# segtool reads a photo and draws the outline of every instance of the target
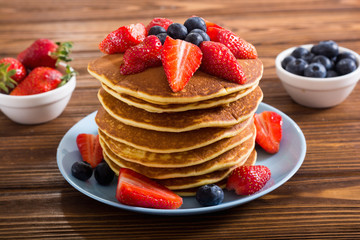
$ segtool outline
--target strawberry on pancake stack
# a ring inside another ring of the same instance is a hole
[[[100,50],[106,55],[89,63],[88,68],[89,73],[101,82],[102,86],[97,94],[101,105],[95,119],[99,129],[100,142],[103,149],[104,159],[117,175],[122,168],[130,169],[155,181],[182,196],[192,196],[200,186],[213,183],[225,188],[227,176],[237,167],[243,165],[253,165],[256,160],[255,144],[256,132],[253,116],[263,97],[262,91],[258,85],[263,73],[263,63],[258,59],[255,47],[239,37],[231,31],[197,17],[190,17],[183,25],[164,18],[155,18],[146,27],[140,23],[121,27],[108,35],[99,45]]]

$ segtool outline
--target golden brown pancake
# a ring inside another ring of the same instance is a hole
[[[196,102],[192,103],[178,104],[157,104],[145,101],[141,99],[125,94],[116,92],[112,89],[104,84],[101,85],[103,89],[114,97],[132,106],[143,109],[147,111],[156,113],[171,112],[182,112],[190,110],[205,109],[227,104],[235,101],[245,96],[254,90],[259,84],[255,84],[250,87],[237,92],[220,97],[218,97],[211,99]]]
[[[123,159],[149,167],[160,167],[164,168],[185,167],[200,164],[214,158],[235,147],[252,137],[254,130],[247,126],[243,131],[233,137],[223,139],[209,145],[199,148],[183,152],[169,153],[157,153],[141,150],[116,141],[99,130],[99,134],[101,139],[114,154]]]
[[[184,177],[202,175],[219,170],[223,169],[227,169],[239,164],[240,163],[245,161],[251,152],[254,148],[255,144],[255,133],[252,137],[241,144],[226,152],[210,160],[200,164],[186,167],[169,168],[149,167],[136,163],[127,161],[119,157],[110,150],[105,143],[101,139],[100,142],[105,156],[118,166],[122,168],[129,168],[150,178],[157,179],[162,179]],[[252,126],[254,133],[256,127]]]
[[[123,61],[123,54],[112,54],[103,56],[90,62],[88,66],[88,72],[97,79],[119,93],[123,93],[150,102],[158,104],[165,103],[165,104],[176,103],[191,103],[231,94],[250,87],[258,83],[262,76],[263,70],[263,63],[258,59],[254,59],[238,60],[244,71],[247,81],[244,85],[228,81],[222,79],[205,73],[200,70],[196,71],[183,90],[176,93],[172,92],[169,86],[164,70],[162,66],[147,69],[137,74],[125,75],[120,75],[119,67]]]
[[[183,112],[159,113],[152,113],[129,105],[115,98],[103,89],[99,89],[98,97],[103,107],[111,116],[125,124],[135,127],[157,131],[176,132],[181,132],[193,130],[206,127],[229,127],[243,121],[253,115],[262,99],[263,95],[259,86],[256,89],[244,97],[225,106],[220,106],[208,109],[202,109]]]

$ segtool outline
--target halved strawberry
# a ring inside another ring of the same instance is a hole
[[[164,28],[166,31],[168,27],[168,26],[172,24],[173,22],[172,20],[165,18],[154,18],[146,27],[146,29],[147,33],[148,33],[151,27],[156,26],[160,26]]]
[[[201,63],[202,57],[202,53],[199,47],[191,43],[178,39],[175,40],[170,37],[167,37],[163,46],[161,57],[162,64],[164,68],[170,87],[174,93],[182,90],[199,67]]]
[[[145,27],[141,22],[136,24],[132,24],[127,26],[123,26],[107,35],[107,37],[99,44],[99,48],[102,52],[106,54],[123,53],[129,48],[138,44],[143,41],[146,35],[146,31]]]
[[[201,63],[200,69],[205,72],[210,74],[236,83],[243,84],[246,82],[246,78],[241,66],[237,61],[235,57],[227,47],[221,43],[210,41],[205,41],[200,44],[200,48],[203,54],[202,65]]]
[[[217,41],[222,43],[229,48],[236,58],[241,59],[256,59],[257,57],[257,52],[255,47],[251,44],[243,39],[242,39],[232,32],[226,29],[223,29],[219,30],[215,40],[213,41]]]
[[[101,146],[99,142],[99,135],[97,135],[82,133],[77,136],[76,141],[79,150],[83,160],[84,161],[88,163],[94,168],[103,160],[103,154]]]
[[[258,191],[264,187],[267,182],[271,177],[271,173],[269,168],[265,166],[261,165],[257,165],[253,166],[241,166],[233,170],[229,176],[227,182],[227,187],[226,185],[227,190],[235,190],[236,194],[241,195],[250,195]]]
[[[275,153],[279,151],[280,143],[282,136],[282,117],[275,112],[269,111],[265,111],[254,115],[254,121],[256,128],[257,132],[256,137],[256,143],[260,145],[264,150],[270,153]]]
[[[143,42],[126,50],[122,60],[125,61],[121,64],[120,69],[121,74],[125,75],[139,73],[150,67],[161,66],[161,55],[162,45],[159,39],[155,35],[147,36]]]
[[[119,202],[127,205],[150,208],[165,209],[176,209],[180,207],[183,202],[182,198],[165,187],[146,177],[132,170],[124,168],[121,168],[119,172],[118,184],[117,186],[116,197]]]

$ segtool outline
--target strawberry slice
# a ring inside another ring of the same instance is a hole
[[[248,42],[243,39],[242,39],[232,32],[226,29],[221,29],[220,31],[219,29],[217,36],[212,38],[214,38],[213,42],[214,41],[217,41],[222,43],[229,48],[236,58],[241,59],[256,59],[257,57],[257,52],[254,46]]]
[[[162,52],[161,57],[162,64],[164,68],[170,87],[173,92],[178,92],[182,90],[199,67],[201,63],[202,57],[202,53],[199,47],[191,43],[178,39],[175,40],[170,37],[167,37],[164,43]]]
[[[253,166],[241,166],[233,170],[229,176],[227,182],[227,187],[226,185],[227,190],[235,190],[236,194],[241,195],[250,195],[262,189],[271,177],[271,173],[269,168],[265,166],[261,165],[257,165]]]
[[[99,135],[88,134],[82,133],[77,136],[76,141],[79,150],[83,160],[84,161],[88,163],[94,168],[103,160],[103,155],[101,146],[99,142]]]
[[[107,37],[99,44],[99,48],[102,52],[106,54],[123,53],[129,48],[138,44],[143,41],[146,35],[146,30],[144,25],[140,23],[132,24],[127,26],[123,26],[107,35]]]
[[[176,209],[180,207],[183,202],[182,198],[165,187],[146,177],[132,170],[124,168],[121,168],[119,172],[118,184],[117,186],[116,197],[119,202],[127,205],[150,208],[167,209]]]
[[[236,83],[243,84],[246,82],[246,78],[241,66],[237,61],[235,57],[227,47],[221,43],[210,41],[205,41],[200,44],[200,48],[203,54],[202,63],[200,69],[205,72],[210,74]]]
[[[254,121],[256,128],[257,132],[256,139],[256,143],[260,145],[263,149],[269,153],[275,153],[279,151],[280,143],[282,136],[282,117],[278,114],[274,112],[270,111],[266,111],[254,115]]]
[[[121,64],[120,69],[121,74],[125,75],[139,73],[150,67],[161,66],[161,55],[162,45],[160,40],[154,35],[149,35],[151,36],[146,37],[143,42],[126,50],[122,60],[125,61]]]
[[[146,31],[149,32],[150,28],[152,28],[154,26],[160,26],[164,28],[166,31],[168,27],[168,26],[172,24],[173,22],[172,20],[165,18],[154,18],[146,27]]]

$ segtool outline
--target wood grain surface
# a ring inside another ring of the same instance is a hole
[[[168,0],[150,1],[89,1],[81,0],[43,1],[39,0],[25,1],[16,0],[8,1],[0,0],[0,57],[14,57],[37,38],[49,38],[55,41],[74,41],[73,66],[79,73],[76,89],[69,104],[61,116],[49,123],[31,126],[15,124],[0,112],[0,239],[245,239],[360,239],[360,84],[356,86],[353,92],[341,105],[326,109],[314,109],[303,107],[292,101],[285,91],[275,73],[274,59],[277,54],[288,47],[331,39],[348,48],[360,53],[360,0],[301,0],[297,1],[283,0],[248,0],[244,1],[224,0],[202,1],[191,0],[179,1]],[[231,29],[239,35],[255,45],[265,66],[263,78],[260,85],[264,93],[264,101],[287,114],[300,126],[306,138],[308,148],[304,163],[297,173],[286,183],[274,191],[252,202],[224,211],[204,215],[173,217],[144,215],[111,207],[83,195],[68,184],[59,172],[56,162],[56,149],[63,135],[77,122],[98,108],[99,104],[96,94],[100,84],[87,73],[86,68],[89,61],[102,55],[98,49],[98,44],[106,34],[122,25],[139,22],[147,23],[154,17],[167,17],[181,23],[190,15],[198,15]]]

